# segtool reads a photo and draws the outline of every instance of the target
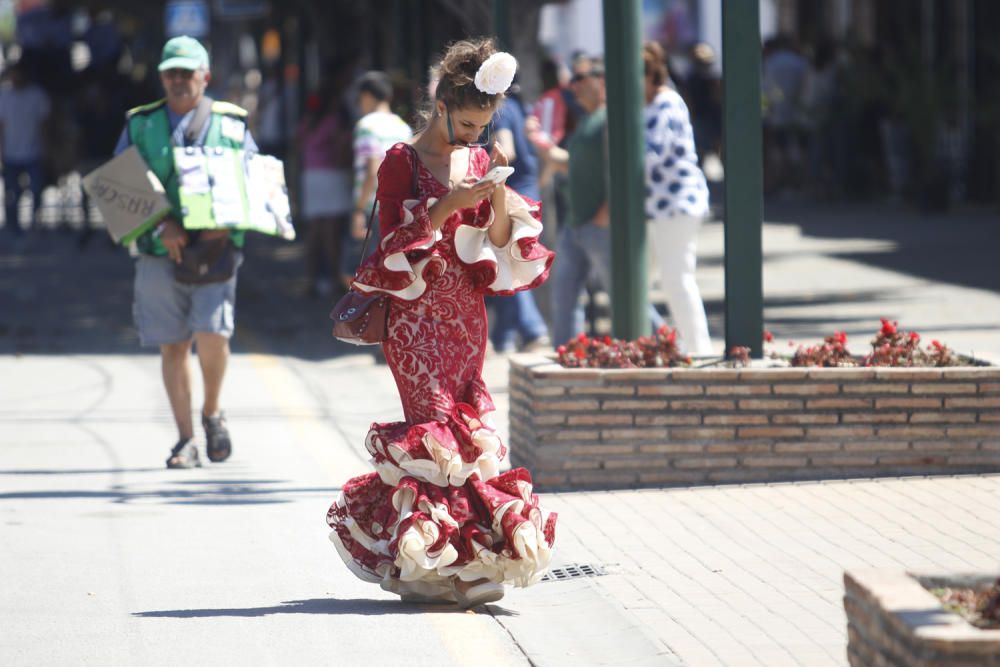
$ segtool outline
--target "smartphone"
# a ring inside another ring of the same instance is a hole
[[[513,167],[506,166],[495,166],[486,173],[475,185],[490,181],[497,185],[504,183],[515,170]]]

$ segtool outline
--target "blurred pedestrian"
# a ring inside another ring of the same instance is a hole
[[[543,93],[531,108],[528,117],[534,121],[529,126],[528,137],[542,157],[553,147],[561,145],[568,133],[572,131],[569,105],[567,99],[571,94],[566,88],[560,74],[560,65],[551,57],[544,60],[541,67],[541,76]]]
[[[813,192],[821,198],[836,194],[836,189],[843,178],[844,149],[845,139],[843,131],[843,83],[836,44],[828,40],[822,40],[815,50],[812,66],[806,80],[803,93],[803,105],[805,126],[808,133],[809,175]]]
[[[763,121],[764,129],[765,181],[766,191],[797,187],[800,183],[803,164],[803,93],[810,66],[808,61],[798,53],[793,40],[789,35],[779,34],[766,43],[762,65],[763,91],[765,106]]]
[[[387,150],[398,142],[405,142],[411,138],[412,131],[408,124],[391,110],[393,93],[391,81],[384,72],[370,71],[362,76],[358,85],[358,106],[362,115],[355,125],[353,135],[354,173],[354,185],[353,190],[354,204],[349,233],[343,244],[341,267],[341,279],[348,290],[354,274],[362,259],[361,254],[369,214],[375,199],[378,171]],[[378,238],[378,227],[372,230],[372,238]]]
[[[695,278],[698,230],[708,214],[709,197],[706,181],[698,163],[693,130],[685,102],[677,92],[667,85],[669,81],[663,48],[656,42],[647,42],[643,47],[645,111],[645,160],[646,192],[645,211],[649,222],[649,238],[658,264],[660,284],[664,291],[671,316],[679,333],[679,347],[687,354],[706,356],[713,354],[703,302]]]
[[[528,139],[526,129],[526,115],[516,82],[499,107],[494,118],[495,140],[506,155],[510,166],[516,169],[505,183],[520,195],[536,203],[541,199],[538,180],[539,176],[539,159],[534,147]],[[488,300],[494,309],[494,317],[491,328],[490,338],[495,351],[502,353],[516,351],[518,335],[523,349],[538,349],[547,348],[551,345],[546,324],[539,311],[533,295],[530,291],[518,291],[514,295],[493,297]]]
[[[247,111],[235,105],[206,98],[205,90],[211,79],[208,52],[192,37],[178,36],[165,43],[158,68],[166,98],[128,111],[126,124],[116,148],[116,155],[133,144],[154,174],[162,181],[173,210],[156,228],[138,237],[133,310],[141,344],[160,348],[163,380],[180,437],[167,460],[167,468],[201,467],[201,462],[193,431],[189,361],[193,342],[199,358],[204,387],[202,418],[208,457],[213,462],[225,461],[231,454],[233,445],[219,400],[229,355],[229,339],[233,332],[237,275],[241,260],[245,232],[209,229],[193,231],[207,222],[198,216],[211,215],[211,209],[193,213],[181,208],[178,170],[174,160],[173,146],[198,146],[256,151],[257,147],[247,128]],[[191,284],[175,281],[175,269],[190,252],[221,248],[221,267],[213,272],[212,283]]]
[[[567,144],[568,156],[565,166],[568,172],[568,210],[566,222],[559,230],[553,279],[553,322],[554,344],[560,345],[584,331],[584,311],[579,302],[589,280],[596,279],[605,291],[611,288],[610,226],[611,222],[608,200],[608,163],[606,93],[603,61],[597,58],[576,58],[570,85],[576,99],[586,113],[577,125]],[[662,323],[662,319],[651,305],[649,315],[654,326]]]
[[[50,99],[41,87],[28,79],[26,71],[20,64],[15,63],[7,71],[9,83],[0,93],[0,156],[3,160],[5,211],[5,224],[12,235],[16,237],[22,234],[18,213],[19,202],[24,191],[23,179],[28,179],[32,202],[32,214],[36,219],[44,181],[43,154],[44,145],[42,129],[51,111]]]
[[[709,44],[701,42],[692,45],[689,51],[692,66],[685,82],[685,98],[688,102],[695,141],[700,157],[700,162],[709,154],[720,155],[722,135],[722,101],[721,80],[714,68],[715,62],[715,52]]]
[[[302,194],[301,211],[306,227],[306,268],[307,294],[314,296],[331,297],[335,289],[341,290],[341,244],[348,227],[354,204],[352,193],[352,153],[350,120],[345,110],[328,87],[306,97],[306,112],[299,125],[297,135],[302,163]]]
[[[595,272],[606,290],[610,287],[610,222],[607,198],[607,128],[606,95],[603,64],[599,59],[578,59],[574,64],[575,71],[569,84],[575,98],[586,114],[579,122],[568,142],[568,211],[566,223],[559,229],[553,280],[553,322],[554,344],[562,344],[584,330],[583,311],[578,303],[591,273]]]

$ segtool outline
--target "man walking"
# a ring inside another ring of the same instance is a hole
[[[23,192],[22,177],[28,177],[30,184],[33,214],[37,219],[37,211],[40,203],[43,183],[43,151],[42,128],[51,111],[50,99],[42,88],[29,80],[22,66],[16,63],[10,67],[7,74],[11,85],[0,92],[0,150],[2,154],[5,197],[5,223],[12,235],[17,238],[22,232],[18,217],[19,202]]]
[[[197,218],[212,215],[210,210],[181,209],[180,188],[173,147],[202,146],[208,149],[239,149],[256,152],[257,148],[247,129],[247,112],[232,104],[210,100],[204,94],[210,79],[208,52],[196,39],[183,36],[170,39],[164,46],[158,69],[166,98],[128,111],[126,124],[115,153],[134,145],[164,186],[173,211],[158,227],[138,238],[133,312],[142,346],[160,347],[162,376],[179,435],[167,461],[167,468],[199,467],[201,463],[193,429],[189,363],[193,343],[197,353],[204,385],[202,416],[208,458],[215,463],[226,460],[232,452],[232,444],[219,400],[229,355],[229,339],[233,332],[237,272],[242,261],[243,232],[223,230],[192,231],[207,222]],[[186,253],[196,253],[200,246],[223,243],[230,262],[215,282],[195,284],[175,280],[175,271]]]
[[[569,207],[566,224],[559,232],[553,278],[553,321],[554,343],[559,346],[584,330],[583,311],[578,303],[592,270],[606,289],[610,289],[610,221],[607,197],[607,113],[603,63],[596,59],[581,59],[570,81],[570,87],[577,101],[586,112],[568,141],[568,191]]]

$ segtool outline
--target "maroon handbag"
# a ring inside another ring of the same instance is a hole
[[[389,300],[385,295],[365,295],[351,290],[338,301],[330,316],[334,320],[333,336],[342,341],[358,345],[367,345],[378,344],[385,340],[387,333],[387,327]]]
[[[363,294],[350,289],[337,303],[329,315],[334,322],[332,335],[341,341],[357,345],[371,345],[383,343],[388,333],[389,298],[383,294]],[[369,217],[366,235],[361,254],[362,262],[366,256],[372,228],[372,224],[377,206],[377,201],[372,207]],[[417,164],[418,157],[412,147],[406,146],[410,149],[413,166],[412,184],[414,192],[419,195]]]

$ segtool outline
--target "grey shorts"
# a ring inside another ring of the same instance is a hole
[[[203,285],[185,285],[174,281],[174,266],[170,258],[139,255],[135,267],[133,315],[142,347],[150,347],[190,340],[195,332],[213,333],[229,337],[233,334],[237,277],[242,254],[237,257],[237,270],[228,281]]]

